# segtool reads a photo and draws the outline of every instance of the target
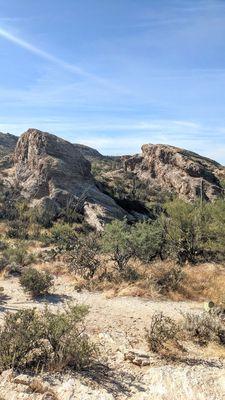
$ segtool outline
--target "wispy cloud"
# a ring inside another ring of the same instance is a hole
[[[56,65],[72,73],[95,81],[100,84],[111,88],[118,89],[118,87],[108,80],[91,73],[76,65],[66,62],[60,58],[57,57],[50,53],[43,50],[29,42],[13,34],[2,28],[0,28],[0,37],[1,37],[18,46],[34,54],[39,57]]]

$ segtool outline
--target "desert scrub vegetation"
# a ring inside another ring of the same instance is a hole
[[[139,222],[132,226],[128,225],[126,221],[119,221],[115,220],[106,226],[101,239],[101,246],[103,253],[107,253],[120,273],[122,274],[126,273],[126,269],[129,261],[132,258],[137,258],[144,261],[149,261],[154,259],[161,253],[162,235],[162,231],[160,226],[156,221],[151,222],[145,221]]]
[[[190,338],[196,342],[200,345],[206,345],[210,342],[214,341],[219,343],[225,345],[225,324],[223,324],[223,320],[220,315],[219,310],[213,309],[209,312],[204,312],[199,315],[190,314],[186,314],[185,317],[184,329],[186,330]]]
[[[165,240],[164,244],[165,246],[166,257],[170,256],[175,259],[178,263],[183,264],[187,261],[191,263],[196,263],[200,261],[225,261],[225,199],[219,199],[212,203],[203,203],[197,202],[192,204],[186,203],[181,200],[176,199],[169,203],[165,204],[165,213],[161,214],[160,220],[163,228]]]
[[[37,297],[42,296],[47,294],[52,286],[53,286],[53,282],[54,280],[52,275],[48,272],[43,272],[39,271],[34,268],[28,267],[30,268],[25,269],[22,274],[20,278],[20,283],[24,290],[29,293],[32,297]]]
[[[111,259],[114,263],[118,271],[122,274],[124,273],[128,263],[133,254],[133,250],[129,239],[130,233],[129,227],[126,221],[120,221],[116,220],[106,225],[103,235],[102,234],[101,246],[103,253],[108,254]]]
[[[22,248],[32,240],[37,241],[39,246],[49,246],[42,259],[46,261],[61,261],[67,270],[85,281],[86,287],[98,288],[116,285],[137,285],[140,289],[140,293],[146,294],[156,292],[165,297],[170,297],[172,293],[180,299],[185,298],[196,299],[215,298],[215,294],[210,292],[202,283],[198,288],[190,274],[197,276],[200,263],[213,262],[219,265],[225,262],[225,199],[219,199],[213,203],[199,202],[191,204],[178,199],[170,197],[164,198],[163,202],[153,203],[147,207],[152,210],[151,219],[146,214],[146,220],[131,223],[125,220],[121,221],[115,220],[105,225],[103,232],[96,235],[80,216],[82,212],[83,197],[77,205],[71,200],[54,220],[35,209],[29,208],[27,202],[16,194],[11,193],[8,189],[8,194],[4,193],[2,202],[4,206],[9,205],[9,214],[3,213],[8,229],[4,235],[4,241],[8,242],[8,251],[0,250],[0,270],[6,266],[13,271],[18,271],[32,263],[32,255]],[[135,183],[132,190],[132,194],[129,198],[135,200],[136,192],[139,184]],[[196,269],[186,274],[188,265],[195,265]],[[220,293],[218,301],[222,303],[223,290],[218,289]],[[223,286],[222,281],[217,283],[217,289]],[[158,273],[154,266],[158,264]],[[170,268],[166,267],[170,262]]]
[[[48,370],[59,371],[67,367],[77,370],[88,367],[96,355],[96,348],[87,335],[85,330],[84,319],[88,312],[87,307],[82,305],[71,306],[61,311],[54,313],[47,308],[43,311],[39,313],[36,309],[26,310],[21,310],[14,313],[10,313],[6,314],[3,326],[0,329],[0,371],[12,368],[22,370],[28,369],[35,370]]]
[[[147,332],[146,337],[149,348],[152,352],[163,353],[167,348],[168,342],[173,343],[173,345],[177,345],[178,341],[178,336],[181,330],[181,328],[179,324],[175,322],[172,318],[166,316],[162,313],[155,313],[152,318],[150,328]]]
[[[215,342],[221,346],[225,346],[225,322],[223,316],[222,310],[214,309],[208,312],[204,311],[199,314],[183,314],[183,319],[178,322],[162,313],[155,313],[152,318],[150,328],[146,330],[146,339],[150,350],[159,354],[165,356],[177,353],[177,351],[186,352],[185,345],[190,341],[199,346],[207,346],[210,342]]]
[[[224,199],[219,199],[213,203],[198,202],[191,204],[175,198],[174,200],[164,204],[164,208],[157,219],[144,221],[130,225],[125,221],[114,221],[106,225],[105,229],[102,236],[102,251],[108,254],[114,262],[120,272],[124,270],[131,258],[136,258],[146,263],[150,263],[157,258],[169,260],[173,260],[180,265],[187,263],[196,264],[200,262],[209,261],[223,262],[225,259],[225,203]]]
[[[43,234],[41,238],[45,245],[55,245],[58,253],[62,253],[66,251],[68,251],[74,248],[75,242],[77,239],[77,235],[75,230],[73,226],[67,223],[60,222],[56,222],[45,234]]]
[[[27,248],[27,246],[24,242],[18,241],[16,245],[6,245],[6,247],[1,253],[1,262],[2,268],[6,269],[8,273],[11,273],[16,272],[20,274],[25,266],[27,266],[35,262],[36,258],[34,254],[30,253]]]
[[[68,258],[69,266],[70,270],[80,275],[86,279],[92,279],[100,267],[100,258],[99,260],[100,246],[99,237],[97,233],[92,233],[88,235],[82,235],[78,236],[74,244],[73,249],[69,253]]]
[[[169,268],[162,268],[160,272],[156,275],[155,279],[155,283],[160,293],[164,295],[168,294],[169,292],[173,292],[178,291],[181,286],[182,283],[185,279],[185,273],[183,269],[178,265],[173,265]]]

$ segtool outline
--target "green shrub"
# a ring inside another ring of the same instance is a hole
[[[109,254],[110,257],[114,262],[119,272],[123,273],[127,266],[127,264],[134,252],[130,242],[130,228],[126,221],[115,220],[108,224],[107,224],[103,233],[101,243],[103,252]]]
[[[71,225],[63,223],[57,222],[59,223],[54,224],[47,235],[43,237],[44,242],[48,245],[51,244],[56,244],[58,252],[62,252],[70,250],[74,248],[77,237],[76,233],[74,229]]]
[[[10,313],[6,314],[4,326],[0,329],[0,370],[2,371],[6,369],[15,367],[16,368],[24,367],[28,361],[29,357],[33,358],[32,357],[32,351],[38,348],[40,344],[41,335],[40,324],[39,318],[35,315],[35,309],[31,310],[27,310],[19,311],[15,313]]]
[[[6,261],[6,263],[9,267],[12,264],[16,264],[22,267],[26,266],[30,264],[35,261],[35,257],[34,254],[30,254],[27,249],[23,242],[18,242],[16,247],[8,247],[4,252],[3,250],[3,255]]]
[[[85,306],[79,306],[71,306],[63,313],[58,311],[58,313],[54,314],[47,309],[43,315],[42,321],[44,333],[44,337],[48,340],[51,347],[52,354],[48,362],[51,368],[57,368],[57,366],[64,367],[68,366],[76,370],[87,366],[90,362],[90,358],[93,354],[95,350],[95,346],[91,344],[85,332],[84,327],[82,323],[88,312],[88,308]]]
[[[182,265],[185,261],[194,262],[197,260],[197,256],[202,252],[203,229],[206,222],[204,222],[202,210],[199,204],[195,204],[185,203],[184,201],[176,199],[166,205],[166,210],[167,216],[162,216],[161,221],[164,228],[166,244],[168,254],[173,257]]]
[[[72,224],[73,223],[78,222],[76,223],[80,223],[83,221],[83,217],[80,212],[80,207],[82,210],[83,204],[82,200],[81,198],[79,203],[79,199],[76,203],[72,200],[67,202],[67,203],[64,208],[62,208],[60,212],[59,217],[61,219],[66,223]]]
[[[149,262],[157,256],[161,255],[163,244],[163,233],[161,225],[156,221],[152,222],[146,221],[136,223],[136,224],[131,227],[130,238],[129,237],[130,244],[133,249],[134,255],[145,262]]]
[[[33,369],[60,370],[66,367],[70,367],[77,370],[88,366],[95,355],[95,347],[90,341],[85,333],[83,321],[88,311],[85,306],[76,305],[69,307],[62,312],[58,311],[56,314],[46,309],[39,314],[36,309],[28,310],[21,310],[15,313],[10,313],[6,315],[3,327],[0,330],[0,371],[12,368],[23,370],[29,368]]]
[[[33,268],[27,268],[22,274],[20,278],[20,283],[24,290],[30,293],[33,297],[40,296],[47,294],[49,290],[53,284],[53,276],[47,272],[40,272]]]
[[[96,233],[92,233],[87,235],[78,236],[74,246],[73,250],[69,252],[69,263],[70,269],[74,272],[79,274],[87,279],[93,278],[95,274],[100,266],[100,262],[99,255],[100,249],[99,238]]]
[[[204,227],[205,235],[205,242],[206,256],[210,255],[210,259],[217,261],[224,261],[225,257],[225,199],[217,199],[214,203],[210,203],[205,206],[205,208],[210,216],[210,219],[207,225],[206,223]]]
[[[0,218],[3,219],[13,220],[17,218],[18,218],[18,211],[16,207],[16,203],[20,198],[20,191],[18,187],[16,188],[9,187],[8,185],[4,185],[2,181],[0,184]]]
[[[166,204],[166,215],[161,215],[161,222],[164,230],[165,242],[167,254],[173,257],[181,264],[187,261],[194,263],[199,260],[204,261],[223,261],[225,258],[225,203],[224,199],[219,199],[212,203],[202,203],[197,202],[193,204],[187,203],[181,200],[175,200]]]
[[[24,240],[28,239],[29,235],[28,232],[28,228],[27,224],[25,224],[18,219],[11,221],[8,222],[8,228],[6,234],[8,238],[14,238]]]

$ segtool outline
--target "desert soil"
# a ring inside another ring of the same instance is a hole
[[[221,400],[225,399],[225,362],[212,350],[200,349],[197,354],[194,348],[190,348],[190,352],[180,359],[175,361],[162,359],[158,356],[148,351],[145,336],[146,329],[150,324],[153,312],[162,312],[176,319],[182,318],[182,314],[187,312],[200,313],[203,309],[203,304],[195,302],[154,301],[131,297],[121,297],[109,298],[103,293],[75,292],[73,284],[69,278],[62,276],[55,279],[55,293],[40,301],[34,301],[22,291],[17,278],[1,278],[0,286],[4,287],[6,298],[0,309],[0,321],[3,321],[5,312],[34,306],[40,309],[45,307],[46,303],[53,309],[62,308],[68,302],[87,304],[91,309],[86,320],[87,330],[100,345],[100,363],[90,371],[80,374],[65,373],[52,376],[45,374],[41,377],[42,383],[50,389],[49,394],[34,392],[26,381],[32,378],[24,376],[21,380],[14,376],[11,371],[4,372],[0,380],[0,399],[9,400],[32,400],[53,399],[50,392],[52,388],[60,400],[123,400],[127,399],[136,400]],[[130,354],[135,355],[136,365],[131,359]]]

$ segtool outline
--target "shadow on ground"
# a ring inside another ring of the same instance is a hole
[[[140,392],[144,391],[143,386],[139,383],[135,382],[135,377],[133,374],[123,371],[115,371],[115,369],[109,367],[108,365],[99,363],[101,364],[96,364],[87,370],[82,372],[82,377],[89,383],[94,382],[115,396],[121,395],[121,394],[125,395],[129,395],[132,388],[136,388]]]
[[[49,303],[53,304],[62,303],[66,301],[70,301],[72,297],[65,294],[60,295],[58,294],[47,294],[47,295],[39,297],[38,296],[35,300],[40,303],[45,302],[45,303]]]

